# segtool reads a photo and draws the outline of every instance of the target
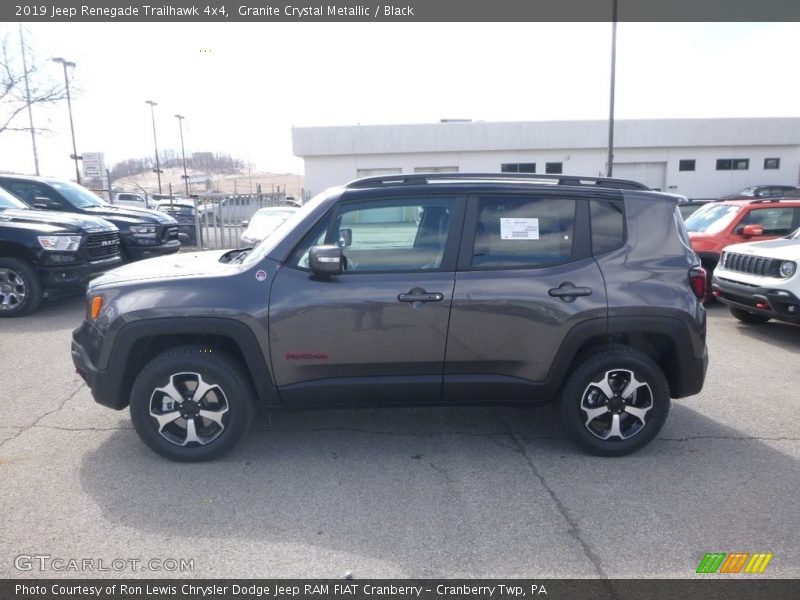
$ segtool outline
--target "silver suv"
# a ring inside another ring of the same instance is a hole
[[[396,405],[526,404],[555,401],[566,435],[589,453],[610,456],[624,455],[645,446],[662,429],[672,399],[699,393],[707,367],[704,271],[690,245],[674,197],[651,192],[631,181],[583,177],[491,174],[416,174],[362,179],[317,196],[253,249],[177,256],[149,261],[147,272],[126,266],[92,282],[85,319],[73,336],[72,358],[99,403],[119,410],[128,406],[137,432],[150,448],[171,459],[187,461],[216,458],[231,448],[247,429],[256,400],[272,408]]]

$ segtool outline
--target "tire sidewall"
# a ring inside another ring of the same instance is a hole
[[[24,282],[26,287],[26,296],[24,302],[17,308],[10,310],[4,310],[0,311],[0,317],[12,317],[21,316],[34,311],[41,304],[42,294],[41,284],[34,268],[28,263],[22,259],[10,258],[0,258],[0,268],[9,269],[20,275]]]
[[[654,439],[663,426],[669,413],[670,403],[669,389],[663,373],[656,363],[642,353],[629,349],[621,349],[603,352],[589,357],[574,371],[564,388],[558,406],[562,425],[568,437],[580,447],[593,454],[603,456],[621,456],[637,451]],[[587,386],[605,372],[618,369],[631,370],[637,379],[649,385],[653,396],[653,408],[648,412],[645,427],[637,434],[626,440],[615,439],[606,441],[599,439],[585,427],[585,414],[581,407],[582,396]]]
[[[141,438],[152,450],[169,459],[183,462],[206,461],[220,457],[232,449],[245,433],[252,419],[253,410],[252,393],[232,360],[199,349],[179,353],[169,352],[157,357],[142,370],[132,387],[130,401],[130,412],[134,427]],[[149,403],[154,390],[167,384],[171,375],[182,372],[198,372],[206,382],[218,385],[222,390],[228,403],[229,415],[225,428],[216,439],[204,446],[182,447],[167,440],[160,434],[155,420],[149,413]]]

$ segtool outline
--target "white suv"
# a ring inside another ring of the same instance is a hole
[[[713,294],[718,300],[728,305],[733,316],[745,323],[763,323],[773,319],[800,324],[800,274],[797,267],[800,262],[800,229],[786,237],[772,240],[731,245],[724,248],[720,261],[714,271],[712,286]]]

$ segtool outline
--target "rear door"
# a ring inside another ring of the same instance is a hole
[[[562,342],[576,323],[594,319],[601,330],[605,327],[607,312],[605,285],[599,268],[591,255],[588,200],[552,195],[517,194],[513,195],[487,195],[470,199],[464,230],[452,307],[445,364],[444,401],[461,402],[472,400],[531,400],[533,385],[546,379]]]
[[[448,197],[377,198],[340,203],[316,227],[277,274],[271,289],[269,319],[273,372],[282,397],[287,404],[324,404],[436,402],[440,400],[448,321],[454,285],[454,272],[463,217],[464,200]],[[339,276],[320,278],[311,274],[307,267],[309,247],[325,243],[341,245],[348,269]]]

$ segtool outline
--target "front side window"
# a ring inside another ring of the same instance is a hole
[[[784,236],[791,233],[795,209],[790,207],[782,208],[768,208],[751,210],[742,220],[739,226],[750,225],[760,225],[763,229],[763,235],[768,236]]]
[[[572,257],[576,204],[574,200],[555,198],[539,198],[523,196],[485,197],[479,199],[477,222],[475,228],[471,266],[478,269],[501,268],[532,268],[556,264],[568,261]]]
[[[322,220],[295,252],[289,264],[304,269],[308,268],[308,250],[315,245],[328,244],[338,244],[342,249],[346,273],[411,271],[437,269],[441,268],[445,250],[452,228],[452,218],[456,200],[452,197],[396,199],[378,201],[372,200],[343,204],[335,214]]]

